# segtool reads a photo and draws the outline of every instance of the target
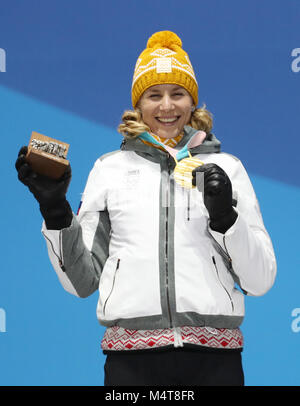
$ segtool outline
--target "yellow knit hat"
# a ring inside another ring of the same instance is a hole
[[[161,31],[153,34],[149,39],[147,43],[147,47],[140,55],[136,63],[133,77],[132,88],[132,104],[134,108],[145,90],[154,85],[163,84],[178,84],[187,90],[191,95],[196,107],[198,103],[198,86],[192,65],[187,54],[182,48],[182,41],[176,34],[170,31]]]

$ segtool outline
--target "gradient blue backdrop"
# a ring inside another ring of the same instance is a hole
[[[297,331],[298,321],[292,314],[293,309],[300,308],[300,264],[298,238],[300,222],[299,131],[300,72],[292,67],[300,66],[292,51],[300,46],[300,4],[298,0],[222,0],[152,1],[52,0],[0,0],[0,48],[6,53],[5,72],[0,72],[0,128],[2,152],[0,162],[1,184],[1,204],[0,335],[0,385],[103,385],[103,367],[105,359],[99,348],[103,330],[96,320],[97,293],[86,299],[77,299],[64,291],[51,267],[41,233],[41,216],[32,195],[17,181],[14,163],[20,146],[27,145],[32,130],[71,143],[69,158],[72,164],[73,179],[67,196],[75,212],[89,172],[98,156],[118,148],[122,140],[116,129],[123,111],[129,107],[132,72],[139,53],[145,48],[148,37],[157,30],[173,30],[180,36],[193,64],[198,79],[200,104],[205,103],[214,116],[214,132],[222,142],[223,150],[238,156],[244,164],[254,184],[266,225],[273,241],[278,263],[278,277],[271,291],[261,298],[246,298],[246,318],[242,326],[245,338],[244,363],[246,385],[300,385],[300,335]]]

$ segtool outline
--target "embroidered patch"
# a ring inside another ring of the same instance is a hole
[[[140,173],[139,169],[131,169],[133,170],[128,170],[127,173],[124,174],[123,183],[123,187],[126,189],[130,188],[128,189],[136,188],[139,186],[140,178]]]
[[[128,170],[128,175],[138,175],[139,174],[139,170],[137,169],[135,170]]]
[[[172,71],[172,58],[166,58],[162,57],[160,58],[156,58],[156,73],[171,73]]]

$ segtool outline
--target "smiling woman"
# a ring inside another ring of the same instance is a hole
[[[255,193],[240,159],[220,151],[220,143],[212,133],[212,116],[204,107],[198,108],[198,86],[191,63],[178,36],[168,30],[153,34],[135,65],[132,86],[132,110],[125,112],[119,130],[124,136],[121,148],[98,159],[89,175],[78,216],[72,213],[66,194],[71,178],[71,168],[57,181],[36,175],[25,158],[25,150],[21,149],[16,164],[19,178],[30,190],[38,201],[44,219],[43,230],[51,262],[64,288],[70,293],[80,297],[86,297],[99,290],[97,316],[100,323],[107,328],[101,343],[102,350],[107,356],[105,366],[105,385],[244,385],[244,379],[241,356],[243,337],[240,327],[244,317],[244,292],[253,296],[265,294],[273,284],[276,272],[276,263],[271,241],[264,227]],[[189,168],[190,188],[176,182],[176,169],[180,166]],[[197,175],[202,175],[202,185],[197,183]],[[196,162],[196,167],[188,165],[183,161]]]
[[[164,31],[156,33],[148,40],[147,47],[140,55],[135,66],[132,87],[132,104],[135,110],[126,110],[122,117],[122,122],[117,129],[126,138],[134,138],[143,132],[147,132],[164,143],[170,141],[174,146],[174,140],[177,136],[176,143],[182,138],[184,125],[190,125],[196,129],[204,131],[209,134],[212,128],[212,114],[207,110],[205,105],[197,109],[198,99],[198,86],[194,71],[188,55],[182,48],[182,42],[174,32]]]
[[[166,138],[167,139],[176,137],[182,133],[184,125],[188,124],[190,120],[192,111],[194,108],[192,98],[186,89],[177,85],[169,84],[159,84],[151,87],[145,91],[138,103],[138,106],[141,111],[143,120],[150,128],[151,132],[162,138]]]
[[[155,126],[151,128],[151,122],[148,122],[147,117],[145,119],[145,114],[142,114],[142,110],[138,106],[133,110],[127,110],[123,113],[122,118],[122,123],[119,125],[118,130],[126,139],[135,138],[144,132],[148,132],[155,137],[160,135],[155,133]],[[196,129],[201,130],[209,134],[212,128],[213,120],[212,114],[207,110],[205,104],[200,108],[191,107],[189,120],[185,123]],[[182,127],[178,133],[181,139],[182,131]],[[153,95],[153,102],[158,96]],[[185,89],[179,87],[181,91],[185,91]],[[170,139],[170,135],[165,138]],[[160,87],[157,85],[152,88]],[[143,98],[148,91],[141,97]],[[152,87],[151,88],[148,90],[151,91]],[[163,138],[163,135],[160,136]]]
[[[155,85],[146,90],[139,102],[134,110],[126,110],[122,117],[122,122],[117,129],[127,139],[138,137],[142,132],[147,132],[160,141],[164,143],[170,143],[170,141],[175,139],[180,140],[183,135],[183,129],[185,125],[189,125],[193,128],[204,131],[209,134],[212,128],[213,119],[211,113],[207,110],[205,105],[201,108],[196,108],[192,102],[191,96],[185,89],[177,85],[167,84],[163,85]]]

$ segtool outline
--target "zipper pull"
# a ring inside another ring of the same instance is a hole
[[[179,347],[183,347],[183,342],[180,328],[174,327],[173,331],[174,335],[174,346],[175,348]]]
[[[218,335],[218,331],[217,329],[205,326],[205,328],[208,332],[209,333],[213,335]]]
[[[59,260],[59,265],[63,272],[66,272],[65,266],[63,264],[60,258]]]
[[[116,271],[119,269],[120,259],[119,257],[118,259],[116,269]]]

